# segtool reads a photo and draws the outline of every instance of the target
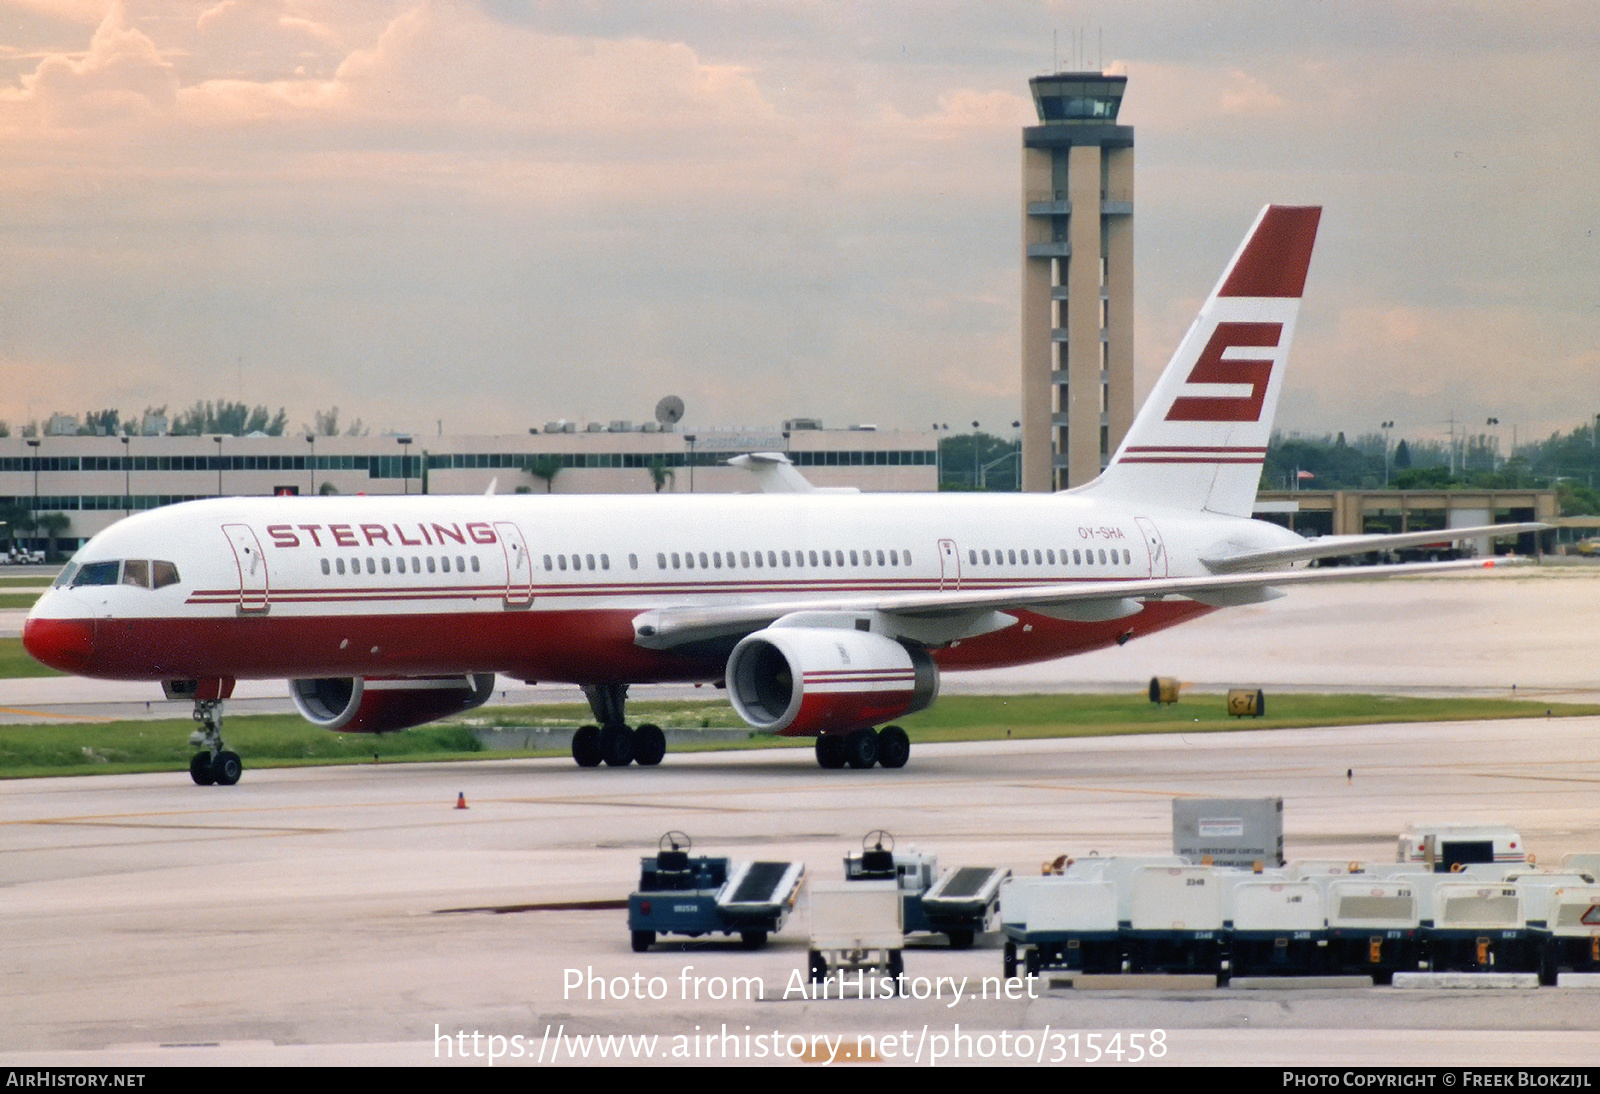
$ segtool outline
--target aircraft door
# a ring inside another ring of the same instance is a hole
[[[1143,534],[1148,553],[1150,566],[1149,576],[1156,578],[1165,577],[1169,575],[1168,560],[1163,541],[1158,530],[1151,520],[1139,516],[1136,520]]]
[[[938,541],[941,571],[940,590],[960,589],[960,568],[959,551],[954,539],[942,539]]]
[[[505,593],[506,607],[524,607],[530,605],[533,597],[531,561],[525,540],[518,526],[508,522],[495,522],[495,528],[505,556],[507,567],[507,581]]]
[[[226,524],[223,529],[228,538],[236,560],[240,577],[240,594],[239,609],[243,612],[265,612],[269,604],[269,590],[267,565],[257,537],[249,526],[242,524]]]

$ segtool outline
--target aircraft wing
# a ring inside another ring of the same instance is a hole
[[[1554,526],[1530,521],[1529,523],[1502,524],[1395,534],[1323,536],[1292,547],[1221,554],[1202,558],[1202,562],[1214,573],[1225,574],[1281,565],[1292,562],[1393,550],[1416,546],[1481,538],[1493,538],[1547,530]]]
[[[733,605],[667,607],[646,612],[634,617],[635,641],[646,648],[661,649],[755,631],[792,616],[792,622],[828,625],[823,617],[870,614],[874,631],[935,645],[999,630],[1015,622],[1008,609],[1024,609],[1067,620],[1101,621],[1133,615],[1141,609],[1140,600],[1179,595],[1218,607],[1264,602],[1281,597],[1280,586],[1457,572],[1518,564],[1528,560],[1504,558],[1343,568],[1286,570],[1178,578],[1089,581],[998,589],[937,591],[883,595],[822,597],[803,600]]]

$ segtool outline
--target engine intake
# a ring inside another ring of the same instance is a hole
[[[843,733],[879,724],[929,706],[938,694],[938,670],[928,652],[870,632],[822,627],[776,627],[749,634],[734,648],[725,671],[729,695],[736,712],[754,729],[786,736],[816,736],[823,733]]]
[[[323,678],[290,681],[290,693],[300,714],[314,724],[334,732],[383,733],[414,727],[484,704],[492,693],[495,677],[491,673],[462,676],[394,678]]]

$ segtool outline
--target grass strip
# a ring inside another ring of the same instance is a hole
[[[1189,695],[1173,706],[1156,706],[1141,695],[950,696],[929,710],[900,720],[914,742],[966,741],[1301,728],[1322,726],[1543,717],[1595,716],[1600,705],[1501,699],[1441,699],[1366,695],[1268,694],[1269,717],[1238,719],[1228,716],[1223,695]],[[565,754],[563,750],[488,753],[470,729],[479,725],[511,728],[572,727],[593,721],[586,706],[579,703],[491,708],[405,732],[379,736],[328,733],[291,714],[228,717],[224,731],[228,746],[255,768],[369,762],[433,761]],[[0,778],[186,769],[193,750],[186,741],[195,724],[186,718],[0,727]],[[652,721],[666,729],[745,728],[725,702],[698,701],[640,701],[628,705],[633,725]],[[672,743],[672,752],[756,747],[811,747],[811,740],[752,735],[745,742]]]

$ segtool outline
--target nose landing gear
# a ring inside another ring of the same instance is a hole
[[[221,733],[223,700],[214,700],[196,699],[193,717],[202,727],[191,734],[190,743],[203,749],[191,758],[190,776],[197,785],[217,785],[230,786],[237,783],[242,773],[242,760],[238,754],[225,749]]]

